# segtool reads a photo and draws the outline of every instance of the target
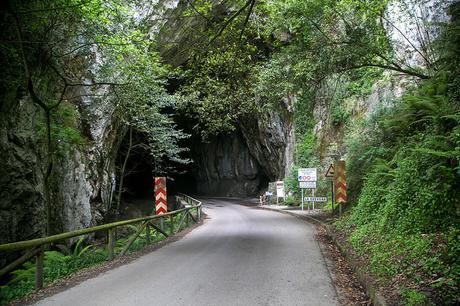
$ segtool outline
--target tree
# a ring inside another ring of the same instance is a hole
[[[189,136],[177,129],[171,114],[175,107],[175,99],[165,90],[166,80],[171,72],[168,68],[160,63],[158,53],[149,50],[149,44],[139,44],[135,46],[129,46],[129,49],[120,49],[112,55],[124,59],[116,62],[116,66],[111,68],[120,72],[120,78],[124,84],[114,89],[115,101],[119,114],[128,130],[128,147],[119,176],[118,194],[116,206],[116,211],[119,211],[122,195],[124,177],[126,173],[126,166],[133,150],[140,147],[148,151],[153,162],[152,168],[155,175],[162,175],[171,174],[174,170],[174,166],[178,164],[185,164],[190,161],[181,154],[187,150],[180,146],[180,141]],[[133,130],[145,136],[145,141],[133,143]]]
[[[168,104],[161,100],[168,96],[163,88],[164,83],[156,73],[166,76],[155,52],[150,53],[153,43],[148,37],[148,30],[142,23],[142,18],[136,17],[133,9],[143,1],[132,5],[115,0],[111,1],[89,0],[61,0],[57,1],[32,1],[24,3],[20,1],[10,1],[5,12],[6,31],[2,35],[2,53],[6,54],[5,70],[9,72],[8,78],[2,79],[2,88],[15,91],[11,84],[18,84],[44,113],[45,161],[43,192],[46,218],[46,234],[53,234],[52,215],[53,202],[50,183],[58,147],[56,143],[68,143],[70,151],[83,143],[76,125],[68,128],[75,131],[67,134],[65,129],[60,129],[63,118],[61,109],[67,105],[72,105],[83,96],[100,96],[109,101],[115,101],[119,110],[118,114],[124,116],[126,124],[148,134],[152,154],[159,158],[181,159],[177,157],[180,151],[177,144],[182,134],[174,129],[171,119],[160,111]],[[16,69],[25,72],[21,74],[15,73]],[[81,91],[82,87],[90,90]]]

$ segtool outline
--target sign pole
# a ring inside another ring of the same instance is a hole
[[[315,193],[315,189],[312,189],[312,196],[314,199]],[[315,202],[313,201],[312,205],[313,207],[313,212],[315,209]]]
[[[334,183],[332,179],[331,184],[331,197],[332,209],[332,213],[334,213]]]
[[[304,190],[302,187],[301,192],[301,202],[302,212],[304,209]]]

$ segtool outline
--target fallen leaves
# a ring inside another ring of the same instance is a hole
[[[327,262],[328,267],[331,272],[334,283],[337,291],[340,304],[344,306],[365,305],[373,305],[370,299],[367,295],[363,287],[358,280],[355,274],[349,265],[323,227],[318,226],[315,236],[320,245]]]

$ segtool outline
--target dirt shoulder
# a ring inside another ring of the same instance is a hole
[[[324,227],[320,225],[316,225],[316,230],[315,237],[319,244],[336,288],[340,304],[345,306],[360,305],[373,305],[371,300],[364,288],[358,279],[356,274],[353,270],[350,265]]]

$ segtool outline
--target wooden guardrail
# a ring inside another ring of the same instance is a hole
[[[35,239],[4,244],[0,244],[0,251],[3,252],[11,251],[28,250],[25,254],[0,270],[0,277],[8,273],[17,267],[35,256],[36,262],[35,287],[38,289],[43,286],[43,259],[46,246],[53,243],[71,238],[94,233],[103,230],[107,230],[107,248],[109,261],[114,259],[115,232],[118,227],[140,223],[142,224],[136,233],[134,234],[121,251],[120,256],[124,255],[132,244],[139,236],[143,230],[145,230],[147,243],[150,243],[151,230],[157,231],[166,237],[175,233],[173,219],[175,215],[183,214],[176,231],[179,231],[184,222],[189,223],[189,218],[198,223],[201,218],[202,202],[184,194],[179,194],[178,198],[182,201],[188,204],[185,208],[159,215],[155,215],[115,222],[87,228]],[[163,225],[163,220],[169,218],[169,235]],[[161,220],[162,225],[158,226],[152,222],[156,220]],[[196,209],[196,219],[190,212]]]

